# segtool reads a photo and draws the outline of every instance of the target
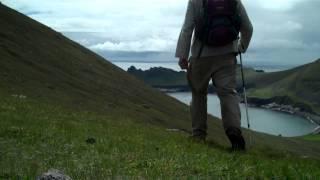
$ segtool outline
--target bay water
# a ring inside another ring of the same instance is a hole
[[[280,135],[286,137],[302,136],[313,132],[318,125],[306,119],[299,116],[294,115],[276,111],[274,111],[267,109],[253,107],[249,107],[249,117],[250,121],[251,129],[256,131],[274,135]],[[217,96],[213,94],[208,94],[208,113],[214,116],[221,118],[220,100]],[[173,97],[182,102],[189,105],[191,100],[191,93],[185,92],[179,92],[177,93],[168,93],[168,95]],[[247,122],[245,108],[245,104],[240,104],[240,106],[242,117],[241,123],[242,127],[247,127]]]

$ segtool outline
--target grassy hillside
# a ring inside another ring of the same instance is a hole
[[[259,75],[253,76],[248,77],[248,83],[249,87],[252,87],[249,92],[250,96],[254,96],[262,98],[270,98],[276,96],[286,96],[290,98],[294,103],[302,103],[307,105],[311,107],[315,113],[320,114],[320,71],[319,73],[320,65],[320,60],[315,61],[315,62],[289,70],[280,72],[270,73],[264,73]]]
[[[198,144],[187,141],[187,134],[170,132],[165,130],[174,128],[183,129],[190,129],[189,111],[187,106],[147,86],[143,82],[128,74],[94,53],[45,26],[19,13],[0,4],[0,98],[0,179],[31,179],[53,167],[62,170],[75,179],[87,179],[104,176],[142,176],[146,177],[161,176],[203,176],[246,177],[250,176],[263,177],[277,177],[281,176],[298,177],[319,177],[319,168],[320,146],[318,141],[308,141],[298,138],[283,138],[251,132],[254,144],[246,154],[232,154],[227,151],[229,145],[223,131],[220,121],[210,116],[209,125],[209,144]],[[248,139],[248,130],[244,134]]]
[[[31,179],[52,168],[58,169],[75,179],[105,179],[106,177],[123,178],[137,177],[151,179],[160,177],[165,179],[174,177],[181,178],[230,178],[274,178],[315,179],[320,176],[320,161],[306,155],[300,156],[283,150],[279,151],[270,146],[268,147],[257,144],[246,153],[229,153],[226,147],[212,140],[205,144],[192,143],[186,138],[186,134],[179,132],[170,132],[161,127],[149,124],[135,123],[137,117],[131,117],[124,114],[100,114],[89,111],[70,111],[62,107],[53,106],[26,98],[10,97],[4,97],[0,103],[0,117],[1,121],[0,132],[0,179]],[[301,141],[289,139],[282,142],[293,142],[296,146],[302,145]],[[275,140],[274,145],[287,146],[288,143],[280,143]],[[318,152],[319,149],[312,149]]]
[[[74,109],[82,109],[103,112],[123,111],[129,115],[142,116],[154,123],[173,125],[183,125],[188,120],[186,115],[187,108],[171,98],[165,96],[161,93],[148,87],[140,81],[136,79],[97,55],[58,33],[18,13],[8,9],[4,6],[0,6],[0,37],[1,41],[0,52],[1,59],[0,64],[0,91],[12,95],[24,95],[30,98],[34,98],[46,102],[54,103],[58,105],[63,104],[68,107]],[[166,105],[170,103],[170,107]]]

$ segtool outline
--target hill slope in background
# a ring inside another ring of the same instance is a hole
[[[210,146],[186,142],[186,134],[172,134],[166,131],[167,128],[190,129],[190,121],[188,107],[172,98],[167,96],[152,88],[83,47],[45,26],[15,11],[0,4],[0,120],[0,179],[12,179],[33,176],[52,168],[57,168],[66,172],[76,179],[89,178],[100,176],[134,175],[139,176],[163,175],[170,176],[213,175],[230,177],[239,176],[261,176],[265,177],[280,176],[294,176],[300,172],[304,172],[311,176],[319,175],[319,160],[311,160],[320,157],[320,147],[318,142],[305,141],[299,138],[283,138],[252,132],[254,147],[245,155],[234,156],[226,151],[228,143],[220,123],[216,118],[210,117],[209,126],[209,134]],[[246,130],[244,136],[249,136]]]
[[[249,92],[250,96],[262,98],[271,98],[277,96],[287,97],[294,104],[304,104],[308,106],[316,113],[320,115],[320,60],[315,61],[315,62],[308,64],[292,69],[284,71],[271,73],[266,73],[258,75],[248,77],[248,84],[251,88]]]

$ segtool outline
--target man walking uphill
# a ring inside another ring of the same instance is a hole
[[[241,0],[189,0],[185,19],[178,42],[175,56],[179,58],[179,64],[182,69],[187,69],[188,79],[192,92],[191,112],[192,120],[192,138],[200,140],[205,140],[207,133],[207,91],[210,79],[212,81],[220,101],[222,118],[224,129],[232,145],[232,150],[245,150],[245,141],[242,135],[240,127],[241,116],[236,88],[236,67],[237,61],[235,56],[239,53],[245,53],[249,45],[252,36],[253,28]],[[188,62],[190,50],[191,45],[191,56]]]

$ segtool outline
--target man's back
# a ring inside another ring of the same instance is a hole
[[[204,15],[203,0],[189,0],[185,21],[182,28],[181,34],[180,34],[176,51],[176,57],[188,58],[190,50],[191,45],[191,56],[194,57],[198,56],[202,43],[201,41],[194,37],[193,38],[192,47],[191,44],[191,38],[197,23],[203,19]],[[213,56],[235,52],[238,52],[238,50],[245,52],[249,45],[252,36],[253,28],[245,9],[241,1],[239,0],[235,0],[237,3],[236,13],[239,15],[241,23],[240,32],[241,36],[240,41],[237,40],[225,46],[219,47],[214,47],[204,46],[203,50],[201,54],[201,57]]]

